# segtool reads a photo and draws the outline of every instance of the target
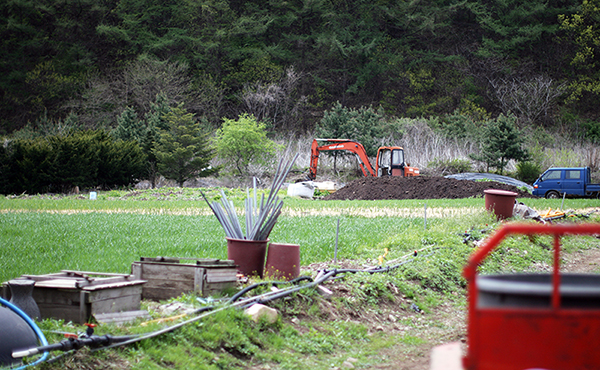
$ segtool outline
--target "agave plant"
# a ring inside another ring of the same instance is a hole
[[[241,239],[259,241],[267,240],[281,212],[283,201],[278,198],[277,194],[289,172],[298,155],[297,153],[292,160],[285,166],[282,159],[279,164],[266,201],[263,193],[259,204],[257,200],[256,178],[253,179],[253,196],[250,196],[250,191],[246,189],[245,210],[246,233],[244,234],[233,203],[227,199],[225,194],[221,189],[221,198],[220,202],[214,201],[211,204],[203,193],[201,194],[223,227],[228,238]]]

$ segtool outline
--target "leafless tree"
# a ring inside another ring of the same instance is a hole
[[[302,111],[307,105],[307,98],[304,96],[297,96],[297,86],[302,78],[301,74],[296,73],[292,66],[285,71],[283,78],[277,83],[264,84],[259,82],[245,87],[241,95],[241,99],[245,106],[246,112],[254,115],[257,120],[261,121],[266,120],[270,120],[275,130],[287,130],[295,128],[295,124],[300,120]]]
[[[193,85],[188,66],[184,63],[146,59],[136,60],[122,71],[109,75],[91,77],[81,99],[77,101],[70,102],[70,108],[78,114],[82,122],[91,128],[100,125],[113,125],[116,121],[116,117],[121,114],[126,107],[132,106],[141,118],[150,110],[150,104],[156,100],[156,96],[161,93],[167,97],[170,105],[176,105],[183,102],[188,112],[195,113],[199,116],[207,116],[210,120],[217,121],[219,116],[219,110],[223,104],[223,90],[208,76],[203,76],[197,84]]]
[[[540,119],[547,119],[549,109],[554,101],[564,93],[566,86],[564,83],[560,84],[555,83],[551,78],[544,76],[537,76],[532,78],[492,79],[489,81],[494,96],[498,102],[502,111],[506,114],[512,113],[522,120],[524,120],[528,123],[532,123]]]

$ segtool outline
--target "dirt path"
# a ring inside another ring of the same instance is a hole
[[[459,341],[464,342],[466,338],[466,306],[451,302],[444,302],[428,314],[403,313],[404,316],[409,315],[413,323],[409,326],[390,323],[383,327],[399,339],[393,346],[382,350],[376,355],[381,359],[380,363],[371,368],[379,370],[429,370],[431,349],[436,346],[441,344]],[[576,273],[600,273],[600,248],[592,248],[588,250],[578,251],[563,255],[561,271]],[[403,342],[401,338],[413,338],[411,337],[424,339],[422,344],[415,345]],[[395,315],[398,311],[394,311],[393,306],[387,311],[383,311],[381,316],[386,317]],[[371,330],[377,330],[375,325],[371,325]]]

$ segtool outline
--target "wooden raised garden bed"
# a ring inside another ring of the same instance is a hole
[[[51,318],[80,323],[88,322],[93,315],[100,314],[139,310],[143,285],[145,281],[137,279],[132,275],[123,274],[61,270],[60,273],[41,275],[25,275],[15,280],[27,279],[35,281],[32,295],[40,310],[41,318]],[[4,298],[10,298],[10,290],[6,281],[3,285],[3,294]]]
[[[159,301],[177,297],[184,293],[194,292],[201,296],[209,296],[221,293],[225,289],[232,287],[237,283],[237,276],[236,265],[230,260],[184,258],[168,257],[158,257],[154,258],[142,257],[141,260],[132,264],[132,273],[136,278],[147,281],[143,288],[142,298]]]

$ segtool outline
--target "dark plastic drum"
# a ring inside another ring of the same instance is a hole
[[[21,363],[21,359],[13,359],[12,352],[32,348],[38,346],[37,336],[34,331],[24,319],[8,308],[0,306],[0,366],[4,366],[13,365]]]
[[[510,275],[483,275],[477,276],[478,297],[477,307],[482,308],[518,307],[525,308],[550,308],[552,292],[552,274],[512,274]],[[561,307],[576,309],[600,309],[600,275],[578,274],[560,274],[561,283],[559,288]]]

